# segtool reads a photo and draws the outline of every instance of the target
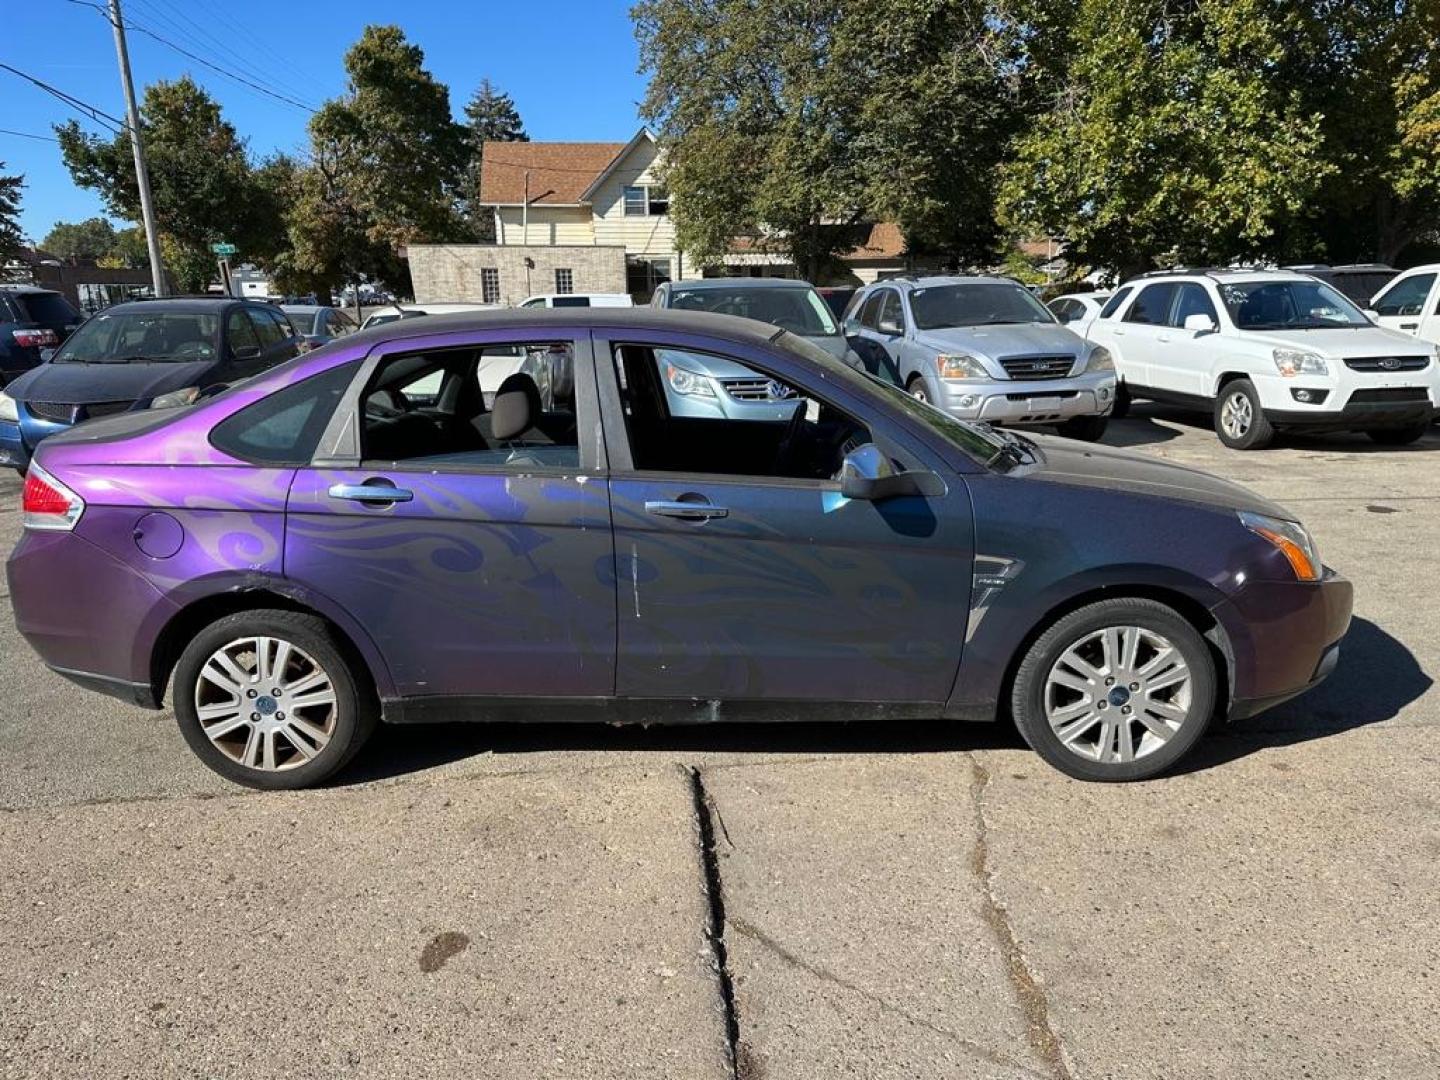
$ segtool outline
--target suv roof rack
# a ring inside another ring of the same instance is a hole
[[[1273,272],[1278,268],[1259,265],[1241,265],[1239,266],[1209,267],[1193,267],[1179,266],[1171,268],[1148,271],[1134,276],[1125,280],[1131,281],[1164,276],[1200,276],[1217,277],[1223,274],[1263,272]],[[1283,267],[1277,269],[1295,269],[1292,267]]]

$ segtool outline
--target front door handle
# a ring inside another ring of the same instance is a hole
[[[1418,323],[1403,323],[1399,325],[1399,329],[1404,330],[1414,330],[1418,328]]]
[[[1156,341],[1164,343],[1168,343],[1171,341],[1171,337],[1168,335],[1157,335]]]
[[[390,504],[410,501],[414,498],[412,490],[398,488],[388,481],[357,484],[335,484],[328,489],[328,495],[332,498],[372,504]]]
[[[645,509],[648,514],[697,521],[728,517],[728,508],[707,503],[684,501],[646,501]]]

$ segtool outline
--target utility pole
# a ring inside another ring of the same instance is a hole
[[[109,18],[114,32],[117,54],[126,106],[126,114],[135,165],[142,217],[152,275],[153,291],[158,298],[167,294],[158,233],[156,229],[150,185],[143,148],[139,114],[135,98],[123,21],[119,0],[108,0]]]

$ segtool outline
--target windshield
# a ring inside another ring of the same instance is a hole
[[[868,394],[882,397],[914,419],[956,446],[979,464],[988,465],[1006,445],[1006,440],[991,430],[953,417],[936,407],[918,400],[902,388],[849,366],[796,335],[786,333],[778,336],[774,343],[822,368],[827,377]]]
[[[1265,281],[1222,284],[1219,290],[1232,320],[1238,329],[1254,331],[1285,329],[1313,329],[1370,326],[1370,322],[1359,308],[1331,286],[1312,280]]]
[[[71,336],[55,355],[53,363],[178,362],[215,359],[220,317],[213,313],[138,311],[123,313],[108,313],[102,311],[89,319]]]
[[[1008,283],[967,283],[917,288],[910,292],[911,307],[917,329],[928,330],[985,325],[1035,323],[1055,323],[1054,315],[1028,291],[1019,285]]]
[[[796,334],[809,337],[838,335],[839,330],[829,307],[813,288],[791,287],[751,287],[741,284],[733,287],[673,290],[669,306],[681,310],[715,312],[749,318],[775,325]]]

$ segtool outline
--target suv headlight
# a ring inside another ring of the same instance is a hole
[[[1114,371],[1114,364],[1112,355],[1109,350],[1102,346],[1096,346],[1091,352],[1084,369],[1085,373],[1094,373],[1108,371]]]
[[[1284,377],[1293,377],[1304,374],[1315,375],[1329,375],[1327,360],[1317,354],[1308,351],[1288,349],[1274,349],[1272,356],[1278,371]]]
[[[1246,528],[1265,539],[1283,553],[1300,581],[1318,581],[1324,571],[1317,546],[1307,530],[1299,523],[1248,512],[1238,512],[1239,519]]]
[[[712,398],[716,396],[708,376],[681,367],[666,359],[664,363],[666,379],[672,390],[681,395]]]
[[[192,386],[157,396],[151,401],[150,408],[155,409],[175,408],[193,403],[199,396],[201,389],[197,386]]]
[[[972,356],[961,354],[941,354],[936,357],[937,370],[942,379],[956,381],[993,381],[993,378],[980,360]]]
[[[16,401],[8,394],[0,392],[0,421],[19,422],[17,405]]]

